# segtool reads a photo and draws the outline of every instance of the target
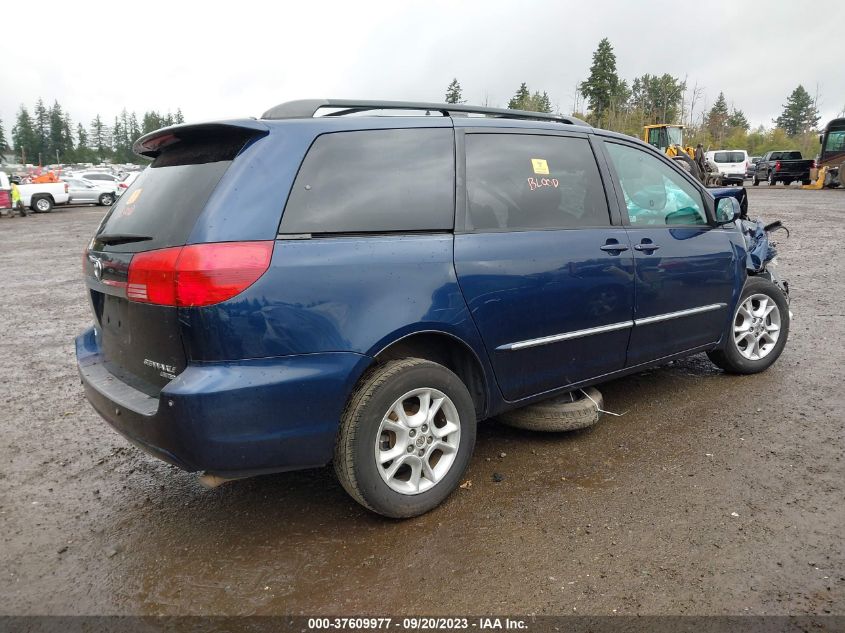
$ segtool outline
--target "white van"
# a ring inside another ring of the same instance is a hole
[[[748,165],[749,159],[747,151],[734,149],[735,150],[718,150],[705,152],[705,157],[715,164],[726,183],[734,182],[741,185],[744,180]]]

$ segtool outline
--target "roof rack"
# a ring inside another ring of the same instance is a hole
[[[526,111],[455,104],[420,102],[361,100],[329,99],[308,99],[285,102],[266,111],[260,118],[274,120],[278,119],[311,118],[322,108],[333,108],[339,110],[325,116],[341,116],[376,110],[411,110],[436,111],[445,116],[465,116],[469,114],[478,114],[500,118],[556,122],[566,124],[589,126],[589,124],[577,118],[545,113]]]

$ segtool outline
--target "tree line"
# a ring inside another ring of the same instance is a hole
[[[0,119],[0,154],[14,153],[16,162],[44,165],[58,163],[124,163],[139,162],[139,158],[132,151],[132,143],[142,135],[163,127],[184,122],[184,117],[179,107],[173,115],[170,111],[165,114],[153,110],[144,112],[140,119],[135,112],[128,112],[125,108],[111,121],[97,114],[87,126],[80,122],[74,123],[69,113],[56,101],[48,108],[40,97],[31,112],[21,104],[11,131],[12,145],[8,143],[4,123]]]
[[[628,82],[618,74],[615,53],[609,39],[603,38],[593,55],[588,77],[576,85],[571,113],[595,126],[641,138],[644,125],[661,123],[686,125],[685,143],[693,146],[700,142],[705,148],[722,149],[746,149],[754,155],[773,149],[800,149],[810,157],[818,150],[815,135],[819,122],[818,98],[810,95],[803,85],[798,85],[787,97],[780,116],[773,120],[771,127],[760,126],[753,131],[744,112],[728,102],[726,95],[721,91],[711,107],[706,107],[703,89],[697,85],[690,86],[686,77],[680,78],[667,73],[643,74]],[[554,107],[546,91],[532,91],[522,82],[508,103],[507,108],[549,113],[562,110]],[[463,90],[456,77],[447,87],[446,103],[463,103]]]

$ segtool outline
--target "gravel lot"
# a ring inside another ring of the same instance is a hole
[[[0,345],[0,612],[7,614],[446,614],[487,613],[558,614],[845,614],[845,483],[844,279],[845,191],[749,187],[751,216],[784,220],[793,235],[780,243],[781,272],[791,281],[794,318],[789,344],[779,362],[762,376],[725,376],[700,356],[602,386],[607,409],[626,415],[605,418],[592,430],[552,436],[522,432],[493,423],[483,424],[467,479],[472,481],[431,514],[403,522],[386,521],[365,511],[347,497],[328,469],[261,477],[206,491],[189,475],[140,453],[111,430],[84,401],[74,365],[73,337],[91,322],[80,277],[81,251],[102,216],[103,208],[57,209],[53,214],[0,220],[0,262],[5,284],[0,319],[5,328]]]

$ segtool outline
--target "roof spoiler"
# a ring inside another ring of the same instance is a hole
[[[268,125],[252,119],[175,125],[159,129],[140,137],[133,145],[133,150],[136,154],[153,159],[160,155],[163,149],[186,138],[193,138],[205,136],[217,133],[231,133],[240,130],[247,136],[262,136],[269,133]]]
[[[444,116],[466,116],[470,114],[477,114],[499,118],[556,122],[566,124],[585,126],[590,127],[587,123],[579,119],[555,114],[457,104],[418,102],[329,99],[307,99],[286,102],[269,109],[262,115],[261,119],[270,120],[304,118],[312,118],[320,109],[329,108],[339,110],[325,116],[340,116],[378,110],[419,110],[429,112],[437,112]]]

